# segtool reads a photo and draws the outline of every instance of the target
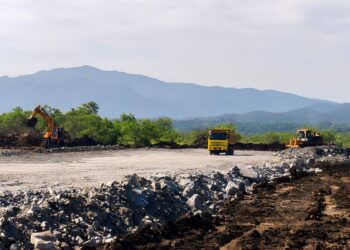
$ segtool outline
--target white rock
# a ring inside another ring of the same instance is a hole
[[[185,187],[185,188],[182,193],[184,195],[182,196],[188,197],[193,195],[195,191],[194,190],[194,184],[193,182],[191,183]]]
[[[181,179],[179,182],[179,185],[183,187],[185,187],[190,184],[194,182],[190,179],[186,178],[183,178],[185,179]]]
[[[47,227],[47,221],[43,221],[41,224],[41,227],[44,229],[48,228]]]
[[[17,244],[13,244],[10,246],[10,250],[21,250],[21,247]]]
[[[118,185],[118,182],[116,181],[109,181],[111,182],[107,182],[106,185],[109,187],[114,187]]]
[[[51,196],[52,196],[56,195],[55,191],[50,187],[48,187],[48,191]]]
[[[172,193],[176,193],[178,192],[178,188],[174,182],[162,179],[162,180],[160,181],[161,189],[165,189]]]
[[[261,180],[261,178],[256,170],[253,169],[252,166],[246,166],[248,167],[240,168],[240,175],[245,178],[249,179],[253,179],[253,180],[257,181]]]
[[[57,250],[60,248],[54,243],[58,240],[57,239],[51,232],[52,231],[43,231],[45,232],[32,233],[30,238],[31,244],[35,245],[34,246],[34,248],[42,250]]]
[[[188,199],[187,203],[192,209],[199,210],[204,210],[203,200],[201,196],[199,194],[195,194],[189,199]]]
[[[229,181],[225,189],[225,190],[228,195],[232,195],[238,192],[239,188],[239,185],[232,181]]]
[[[152,189],[155,191],[162,189],[161,188],[161,186],[159,182],[153,181],[151,185]]]
[[[84,240],[79,236],[78,236],[74,239],[79,243],[77,244],[81,244],[80,245],[84,243]]]

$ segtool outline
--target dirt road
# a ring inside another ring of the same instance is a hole
[[[219,156],[209,155],[206,149],[183,149],[179,150],[157,149],[136,149],[131,150],[88,152],[62,153],[43,154],[37,153],[29,153],[13,157],[5,156],[0,156],[0,191],[8,190],[12,191],[29,189],[34,190],[43,189],[49,186],[54,189],[83,187],[88,186],[96,186],[103,182],[107,182],[115,180],[120,181],[125,175],[136,174],[146,177],[159,173],[164,174],[174,174],[200,172],[207,173],[214,170],[225,171],[236,165],[241,166],[258,164],[279,159],[270,152],[248,151],[236,151],[234,156],[229,156],[221,155]]]

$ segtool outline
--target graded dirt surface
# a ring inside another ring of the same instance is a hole
[[[0,191],[8,190],[12,191],[29,189],[34,190],[44,189],[51,186],[53,189],[72,188],[77,188],[89,186],[98,186],[101,182],[120,181],[124,176],[134,174],[145,177],[149,177],[157,173],[164,174],[197,173],[195,172],[208,173],[214,170],[225,171],[236,165],[243,167],[249,165],[262,164],[268,161],[278,160],[278,157],[274,156],[274,152],[262,151],[235,151],[235,156],[218,155],[209,155],[208,151],[204,149],[123,149],[125,150],[111,151],[71,152],[61,153],[39,153],[27,152],[13,156],[0,156]]]
[[[208,214],[198,215],[188,215],[181,217],[174,223],[169,223],[158,229],[143,228],[118,240],[111,245],[107,245],[105,249],[203,249],[218,249],[222,250],[239,249],[349,249],[350,243],[350,164],[326,165],[319,167],[325,171],[316,175],[309,175],[302,173],[291,179],[279,179],[273,184],[259,185],[255,190],[255,195],[243,195],[240,199],[227,202],[215,218]]]

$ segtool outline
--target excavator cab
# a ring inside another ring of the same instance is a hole
[[[51,139],[55,140],[59,140],[63,138],[64,130],[63,128],[53,128],[51,136]]]

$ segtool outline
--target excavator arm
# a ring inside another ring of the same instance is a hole
[[[54,124],[53,120],[41,106],[39,104],[34,110],[28,120],[27,123],[28,126],[33,127],[36,125],[37,121],[38,120],[34,117],[38,114],[47,122],[48,126],[48,131],[52,131]]]

